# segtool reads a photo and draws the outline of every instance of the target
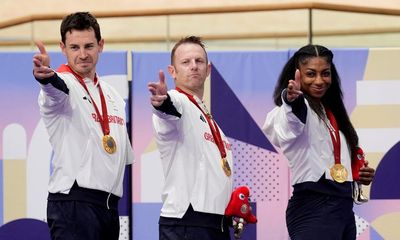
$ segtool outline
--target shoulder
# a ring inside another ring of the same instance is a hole
[[[174,89],[168,91],[168,95],[170,96],[171,100],[175,107],[179,107],[180,106],[184,108],[189,107],[193,105],[194,106],[186,95]]]
[[[174,89],[172,89],[168,91],[168,95],[170,96],[172,101],[174,100],[183,101],[187,100],[189,101],[188,97],[184,94]]]
[[[66,72],[56,72],[56,73],[59,77],[60,78],[66,82],[67,83],[74,82],[78,82],[74,75],[70,73]]]

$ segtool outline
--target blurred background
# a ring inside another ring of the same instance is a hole
[[[99,20],[103,36],[106,41],[106,50],[165,51],[170,50],[172,43],[183,36],[190,35],[202,35],[209,50],[263,50],[296,48],[311,42],[333,47],[400,47],[400,0],[351,0],[321,0],[311,1],[289,0],[166,0],[120,0],[116,1],[96,0],[71,0],[67,1],[53,0],[0,0],[0,51],[35,50],[34,40],[42,40],[51,49],[58,50],[59,35],[59,27],[62,17],[71,12],[78,11],[91,11]]]

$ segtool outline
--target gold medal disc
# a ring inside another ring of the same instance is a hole
[[[221,163],[223,170],[228,177],[231,175],[231,169],[227,160],[225,159],[227,158],[222,158],[221,161]]]
[[[345,182],[347,180],[348,174],[347,170],[346,169],[341,163],[333,165],[330,169],[330,173],[332,177],[336,182],[341,183]]]
[[[116,143],[114,139],[109,135],[104,135],[102,140],[103,144],[103,146],[106,152],[110,154],[115,153],[116,151]]]

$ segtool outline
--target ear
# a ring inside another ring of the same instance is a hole
[[[212,67],[210,63],[208,63],[207,68],[207,77],[210,75],[211,71],[211,67]]]
[[[65,45],[61,40],[59,44],[61,49],[61,50],[64,55],[66,55],[66,46]]]
[[[168,67],[168,71],[169,73],[172,77],[174,80],[176,77],[176,71],[174,66],[173,65],[169,65]]]
[[[99,52],[102,52],[103,51],[104,43],[104,39],[101,39],[98,44],[99,46]]]

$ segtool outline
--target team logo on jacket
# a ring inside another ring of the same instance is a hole
[[[86,100],[91,104],[92,103],[90,99],[91,98],[89,98],[86,96],[84,96],[83,99]]]
[[[200,120],[201,120],[205,123],[207,123],[204,117],[202,116],[204,115],[200,115]]]

